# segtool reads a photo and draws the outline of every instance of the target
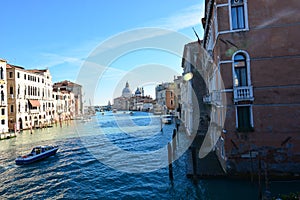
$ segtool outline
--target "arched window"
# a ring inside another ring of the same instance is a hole
[[[236,127],[238,131],[243,132],[253,131],[254,123],[253,125],[253,120],[252,103],[254,99],[253,93],[253,89],[251,85],[250,70],[250,58],[246,51],[239,50],[233,55],[232,60],[233,79],[233,83],[234,101],[236,105]],[[239,104],[240,101],[247,101],[249,104]]]
[[[246,22],[245,5],[245,0],[231,0],[231,26],[232,30],[241,29],[245,29],[246,27]]]
[[[246,86],[248,85],[247,68],[247,64],[245,55],[241,53],[239,53],[234,56],[234,85],[235,87]]]

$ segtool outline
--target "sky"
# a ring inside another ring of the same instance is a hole
[[[83,85],[84,101],[97,105],[105,105],[114,98],[120,96],[126,82],[129,82],[130,88],[133,92],[139,87],[144,87],[146,95],[154,97],[154,86],[159,83],[172,81],[175,75],[181,75],[181,58],[185,42],[197,40],[192,28],[196,30],[201,39],[203,32],[201,21],[203,15],[204,5],[203,0],[153,0],[149,1],[139,0],[130,0],[126,1],[116,0],[109,1],[99,0],[28,0],[24,1],[14,0],[7,1],[1,0],[1,9],[0,58],[7,60],[11,64],[21,66],[27,69],[49,69],[52,75],[53,82],[69,80]]]

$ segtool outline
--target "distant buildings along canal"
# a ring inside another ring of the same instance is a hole
[[[153,109],[153,104],[155,104],[155,101],[148,95],[144,95],[144,90],[141,86],[141,88],[138,87],[134,93],[131,90],[128,82],[126,82],[125,86],[122,91],[122,95],[113,99],[113,104],[112,108],[116,110],[129,111],[127,110],[136,111],[152,111]]]

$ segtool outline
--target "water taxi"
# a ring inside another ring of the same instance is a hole
[[[58,149],[58,146],[55,146],[47,145],[45,146],[38,146],[33,148],[30,154],[25,155],[23,156],[19,156],[15,161],[17,165],[21,165],[28,164],[35,162],[53,155],[55,155]]]

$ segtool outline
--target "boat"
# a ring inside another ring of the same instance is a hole
[[[162,121],[162,123],[167,124],[171,124],[172,122],[172,116],[170,115],[163,115],[161,119]]]
[[[31,153],[26,155],[17,157],[15,161],[17,165],[23,165],[32,163],[40,160],[51,156],[56,154],[57,150],[58,150],[58,146],[46,145],[44,146],[37,146],[32,149]]]

